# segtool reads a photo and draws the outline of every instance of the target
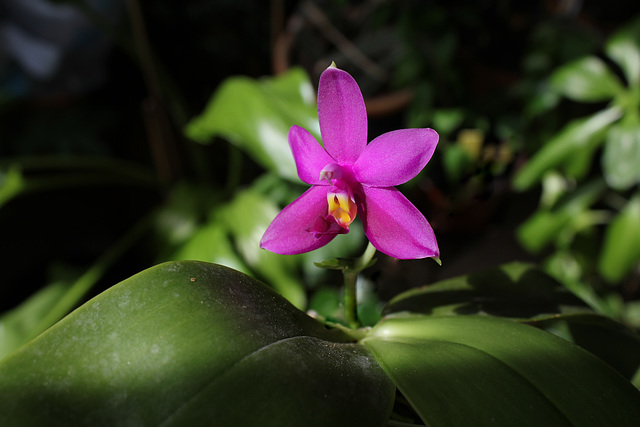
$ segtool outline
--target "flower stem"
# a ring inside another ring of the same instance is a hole
[[[367,247],[365,251],[361,257],[357,260],[356,267],[358,270],[358,272],[361,271],[369,266],[372,259],[376,252],[376,248],[369,242]]]
[[[375,247],[369,242],[369,243],[365,251],[361,257],[355,261],[352,268],[343,268],[344,286],[345,319],[349,327],[356,329],[361,326],[358,319],[357,308],[357,294],[356,287],[358,274],[364,269],[371,265],[371,261],[376,251]]]
[[[344,280],[344,292],[345,314],[345,319],[349,327],[355,329],[360,326],[357,314],[357,303],[356,286],[358,273],[355,271],[347,270],[343,270]]]

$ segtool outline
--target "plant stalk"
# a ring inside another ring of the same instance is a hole
[[[357,278],[359,273],[364,269],[369,266],[372,259],[376,251],[375,247],[370,242],[362,256],[354,262],[353,267],[343,269],[344,286],[345,319],[350,328],[354,329],[359,328],[361,325],[358,318],[357,309],[358,305],[357,300]]]

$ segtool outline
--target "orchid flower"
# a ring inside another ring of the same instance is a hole
[[[324,149],[306,129],[293,125],[289,131],[288,138],[300,180],[313,186],[280,212],[268,227],[260,243],[261,247],[277,254],[296,254],[315,250],[327,244],[339,234],[347,233],[357,214],[360,214],[366,236],[376,249],[392,257],[403,259],[414,259],[440,256],[434,232],[423,214],[394,187],[415,177],[424,167],[432,156],[438,141],[438,134],[432,129],[405,129],[388,132],[367,143],[367,115],[362,93],[351,75],[332,64],[320,77],[318,96],[319,125]]]

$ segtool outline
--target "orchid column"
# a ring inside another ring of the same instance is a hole
[[[438,141],[438,135],[433,129],[405,129],[388,132],[367,143],[367,118],[365,104],[360,90],[354,79],[346,72],[332,65],[321,75],[318,93],[318,108],[320,128],[324,149],[308,131],[298,126],[291,126],[288,137],[300,179],[313,186],[279,213],[267,229],[261,241],[261,247],[279,254],[297,254],[314,250],[327,244],[339,234],[347,233],[356,215],[360,213],[366,235],[373,247],[390,256],[401,259],[439,258],[439,250],[433,230],[421,212],[394,187],[415,177],[424,167],[432,156]]]

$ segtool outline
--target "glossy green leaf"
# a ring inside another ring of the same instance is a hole
[[[594,102],[603,101],[614,97],[623,91],[623,87],[618,79],[610,70],[604,62],[598,58],[593,56],[589,56],[570,63],[562,67],[553,73],[550,79],[552,89],[565,96],[576,101]]]
[[[603,277],[609,281],[614,283],[619,281],[635,267],[640,261],[640,195],[637,195],[632,198],[608,226],[605,235],[603,246],[598,265],[599,270]]]
[[[604,149],[602,160],[603,173],[608,184],[614,189],[623,191],[640,181],[640,123],[632,123],[626,122],[613,125],[608,132]]]
[[[553,169],[575,153],[587,149],[594,149],[597,144],[602,141],[609,126],[622,116],[622,110],[617,107],[610,107],[591,116],[575,120],[566,125],[558,134],[547,142],[518,172],[514,179],[513,184],[516,189],[521,191],[529,188],[536,184],[548,170]]]
[[[571,294],[556,281],[538,268],[530,264],[516,262],[483,271],[438,282],[422,287],[409,290],[393,298],[384,309],[383,315],[403,312],[416,313],[435,316],[481,314],[504,317],[525,318],[582,310],[586,310],[584,304]]]
[[[287,135],[291,125],[297,125],[306,128],[318,138],[319,128],[313,88],[304,71],[296,68],[281,76],[256,80],[244,77],[233,77],[226,80],[214,94],[202,114],[191,121],[185,131],[188,137],[202,143],[207,143],[217,136],[222,136],[245,151],[258,163],[268,170],[276,173],[285,178],[298,182],[295,164],[288,144]]]
[[[590,353],[573,344],[544,331],[508,320],[482,316],[468,316],[436,317],[414,316],[388,318],[375,327],[370,335],[362,341],[373,353],[399,389],[429,427],[466,425],[483,426],[598,426],[621,425],[628,426],[640,424],[640,392],[609,366]]]
[[[636,87],[640,86],[640,19],[636,18],[633,22],[620,30],[610,37],[605,47],[607,55],[618,63],[622,69],[629,84]]]
[[[297,309],[269,288],[245,275],[221,266],[198,262],[174,262],[160,265],[140,273],[111,288],[75,311],[29,344],[0,362],[0,426],[59,425],[259,425],[263,426],[304,425],[384,425],[389,416],[395,389],[368,350],[338,330],[329,330]]]
[[[630,328],[605,316],[587,313],[576,313],[574,314],[562,315],[533,320],[529,324],[552,333],[578,345],[597,356],[615,369],[628,380],[632,380],[640,368],[640,336]],[[639,387],[640,383],[635,383],[635,387]]]

